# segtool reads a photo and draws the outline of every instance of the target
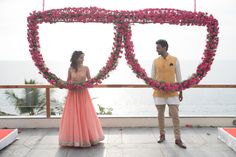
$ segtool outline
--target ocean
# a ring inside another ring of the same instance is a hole
[[[152,94],[153,90],[150,88],[93,88],[89,89],[95,109],[98,111],[98,104],[108,108],[113,108],[112,115],[117,116],[156,116],[157,112],[153,101]],[[180,105],[180,116],[232,116],[236,116],[236,89],[203,89],[191,88],[183,91],[184,98]],[[0,82],[1,85],[24,84],[24,80],[34,79],[40,84],[48,84],[44,78],[39,74],[37,68],[34,66],[33,61],[0,61],[0,69],[1,73]],[[207,75],[199,84],[236,84],[236,74],[231,69],[236,66],[235,60],[215,60],[211,68]],[[103,81],[103,84],[145,84],[142,80],[138,79],[126,63],[124,57],[122,57],[116,70],[111,72],[109,77]],[[47,65],[52,71],[60,77],[65,80],[67,76],[67,71],[69,64],[68,62],[58,61],[48,61]],[[180,64],[182,73],[182,80],[187,79],[195,70],[200,61],[194,60],[180,60]],[[0,89],[0,111],[12,114],[17,114],[15,107],[6,97],[4,93],[7,89]],[[66,89],[55,89],[53,94],[51,97],[59,101],[63,104],[67,91]],[[88,65],[92,76],[96,75],[96,72],[104,65],[95,66],[94,64],[95,60],[88,62],[85,61],[85,65]],[[149,75],[151,66],[151,60],[145,60],[140,63],[146,70]],[[21,97],[22,90],[16,89],[12,89]]]
[[[44,23],[39,25],[40,46],[42,54],[48,66],[56,75],[65,80],[67,76],[67,72],[71,53],[75,50],[82,50],[86,53],[85,61],[85,65],[89,66],[92,77],[96,75],[98,70],[105,64],[112,48],[114,35],[113,24],[91,23]],[[0,41],[1,45],[0,58],[0,72],[1,70],[0,84],[5,85],[24,84],[24,80],[34,79],[40,84],[49,84],[39,73],[32,60],[28,49],[27,32],[27,16],[34,10],[38,11],[42,9],[42,2],[28,1],[5,1],[0,1]],[[170,45],[168,51],[179,58],[180,62],[183,80],[186,79],[194,73],[202,55],[202,49],[205,47],[207,28],[200,26],[186,26],[162,24],[132,24],[132,41],[134,42],[135,54],[149,75],[153,58],[156,57],[155,46],[156,39],[166,39]],[[235,7],[235,0],[231,0],[226,3],[223,1],[199,1],[197,6],[197,11],[206,12],[213,15],[219,22],[220,31],[219,36],[220,40],[212,68],[199,84],[236,84],[236,74],[233,69],[236,65],[236,60],[234,50],[234,40],[236,35],[235,26]],[[95,107],[98,111],[98,104],[113,109],[112,113],[116,116],[156,116],[157,112],[152,97],[152,88],[113,88],[92,88],[89,89]],[[236,89],[191,89],[183,90],[184,98],[180,106],[180,115],[183,116],[207,116],[226,115],[224,116],[236,115]],[[91,1],[77,1],[46,1],[45,10],[68,7],[82,7],[95,6],[111,10],[121,9],[136,10],[148,8],[172,8],[190,11],[194,9],[192,1],[177,1],[174,3],[171,1],[160,1],[156,0],[148,1],[138,1],[134,3],[131,1],[102,1],[97,0]],[[110,77],[103,81],[103,84],[145,84],[142,80],[138,79],[126,63],[123,55],[116,70],[110,73]],[[12,114],[17,114],[15,107],[6,97],[4,93],[7,89],[0,89],[0,110]],[[52,97],[63,104],[67,91],[64,89],[55,89]],[[20,97],[23,91],[18,89],[13,89]],[[14,12],[9,12],[9,8],[14,8]],[[24,9],[17,6],[24,5]]]

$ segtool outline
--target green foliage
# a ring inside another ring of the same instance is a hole
[[[25,88],[23,92],[23,96],[21,97],[19,97],[16,93],[11,90],[4,91],[7,96],[7,99],[11,101],[15,106],[17,110],[18,110],[20,114],[39,115],[46,113],[46,100],[45,93],[40,90],[42,89],[34,88]],[[50,103],[51,105],[51,115],[56,115],[59,111],[59,113],[62,112],[62,108],[60,103],[56,100],[55,99],[51,99]],[[25,80],[24,84],[37,84],[35,80],[30,79],[29,81]]]
[[[99,113],[97,114],[104,115],[112,115],[113,108],[106,108],[102,106],[99,104],[97,104],[99,108]]]
[[[5,113],[7,112],[0,111],[0,116],[15,116],[13,114]]]

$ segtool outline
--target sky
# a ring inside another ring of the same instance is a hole
[[[74,50],[82,50],[85,54],[85,65],[89,65],[92,76],[94,76],[106,62],[112,49],[113,37],[113,24],[99,24],[67,23],[45,24],[39,24],[41,52],[45,61],[50,70],[66,81],[69,62],[71,55]],[[1,75],[0,84],[18,84],[26,79],[32,78],[39,82],[43,81],[48,84],[38,72],[31,59],[27,37],[27,18],[32,11],[42,11],[43,7],[43,0],[0,0],[0,67]],[[184,60],[188,60],[186,66],[181,66],[183,79],[187,79],[195,70],[203,55],[207,32],[205,27],[189,26],[180,26],[153,24],[136,24],[132,26],[132,35],[136,57],[141,65],[149,74],[153,59],[157,57],[155,45],[155,41],[161,38],[166,39],[169,43],[169,52],[178,57],[182,64]],[[231,71],[232,64],[236,59],[235,51],[236,27],[236,0],[196,0],[197,4],[196,11],[206,12],[213,15],[219,22],[219,43],[213,65],[211,70],[201,83],[222,84],[235,84],[236,74]],[[45,10],[68,7],[88,7],[92,6],[112,10],[134,10],[150,8],[170,8],[190,11],[194,11],[194,0],[45,0]],[[116,71],[109,76],[103,83],[133,84],[131,83],[144,84],[143,80],[137,79],[125,62],[124,55],[120,60]],[[26,66],[20,66],[2,67],[4,61],[14,64],[14,61],[30,61],[32,64],[23,64]],[[223,65],[220,63],[229,63]],[[133,97],[126,97],[131,99]]]
[[[87,53],[88,58],[100,58],[106,60],[111,50],[113,34],[113,28],[112,24],[106,24],[59,23],[55,24],[41,24],[39,30],[41,47],[44,60],[62,60],[69,59],[72,51],[80,49]],[[132,27],[133,33],[133,38],[136,56],[147,59],[152,58],[156,56],[155,47],[155,41],[160,38],[166,39],[169,43],[169,51],[183,59],[192,59],[201,58],[205,46],[206,28],[194,26],[189,27],[185,26],[180,26],[153,24],[144,25],[140,24],[136,24]],[[32,60],[28,50],[27,31],[27,23],[26,19],[30,12],[43,9],[43,0],[0,0],[0,60]],[[236,36],[235,26],[236,24],[236,0],[196,0],[197,4],[197,11],[207,12],[215,17],[219,22],[220,31],[219,36],[220,40],[217,51],[216,59],[236,59],[234,52],[234,40]],[[130,10],[135,10],[149,8],[171,8],[192,11],[194,10],[194,0],[120,0],[45,0],[44,10],[57,8],[72,7],[85,7],[94,6],[107,9]]]
[[[54,73],[65,80],[67,75],[67,71],[71,55],[74,50],[82,50],[85,54],[85,65],[89,66],[93,77],[103,66],[104,67],[112,49],[113,39],[113,24],[77,23],[62,23],[48,24],[44,23],[39,25],[39,33],[41,49],[42,54],[47,66]],[[164,25],[156,24],[136,24],[132,26],[132,38],[134,45],[135,54],[141,66],[149,73],[153,59],[157,57],[155,42],[159,39],[166,39],[169,44],[169,53],[177,57],[181,61],[187,61],[185,65],[181,65],[183,73],[183,79],[188,78],[195,71],[198,64],[201,63],[201,59],[205,46],[207,32],[206,27],[190,26],[181,26],[165,24]],[[29,53],[29,45],[27,39],[27,18],[33,10],[42,11],[43,7],[43,0],[0,0],[0,62],[7,61],[30,61],[33,69],[34,64]],[[224,69],[232,66],[231,63],[236,60],[235,49],[234,43],[236,36],[235,25],[236,27],[236,0],[196,0],[197,3],[196,8],[197,11],[206,12],[213,15],[219,22],[219,42],[214,62],[210,74],[207,78],[214,78]],[[95,6],[101,8],[112,10],[136,10],[150,8],[172,8],[190,11],[194,11],[194,0],[102,0],[45,0],[44,10],[68,7],[86,7]],[[119,61],[116,72],[112,74],[112,81],[124,74],[128,77],[131,75],[136,78],[132,73],[126,63],[124,55]],[[228,64],[224,66],[220,69],[222,61],[231,60]],[[231,72],[227,72],[224,76],[231,76]],[[128,81],[125,78],[121,82]]]

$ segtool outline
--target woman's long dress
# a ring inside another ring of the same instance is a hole
[[[66,100],[65,105],[60,124],[59,135],[59,144],[62,146],[86,147],[89,147],[98,143],[104,139],[103,131],[100,123],[91,100],[89,93],[87,88],[80,90],[69,90],[68,93]],[[81,70],[83,71],[72,71],[71,74],[72,81],[74,80],[78,81],[85,80],[86,78],[86,69]]]

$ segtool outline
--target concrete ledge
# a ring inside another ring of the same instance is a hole
[[[47,119],[48,118],[42,117],[1,117],[0,120],[0,128],[6,128],[4,127],[11,128],[58,128],[60,124],[60,117],[55,117]],[[157,127],[158,125],[157,121],[157,117],[126,117],[100,116],[99,118],[103,127]],[[232,122],[236,120],[236,116],[226,117],[221,117],[215,116],[217,117],[180,117],[181,126],[186,126],[190,127],[195,126],[214,126],[221,127],[230,126],[234,126],[236,125]],[[166,118],[165,122],[167,127],[173,126],[172,125],[172,120],[170,117],[166,117]]]

